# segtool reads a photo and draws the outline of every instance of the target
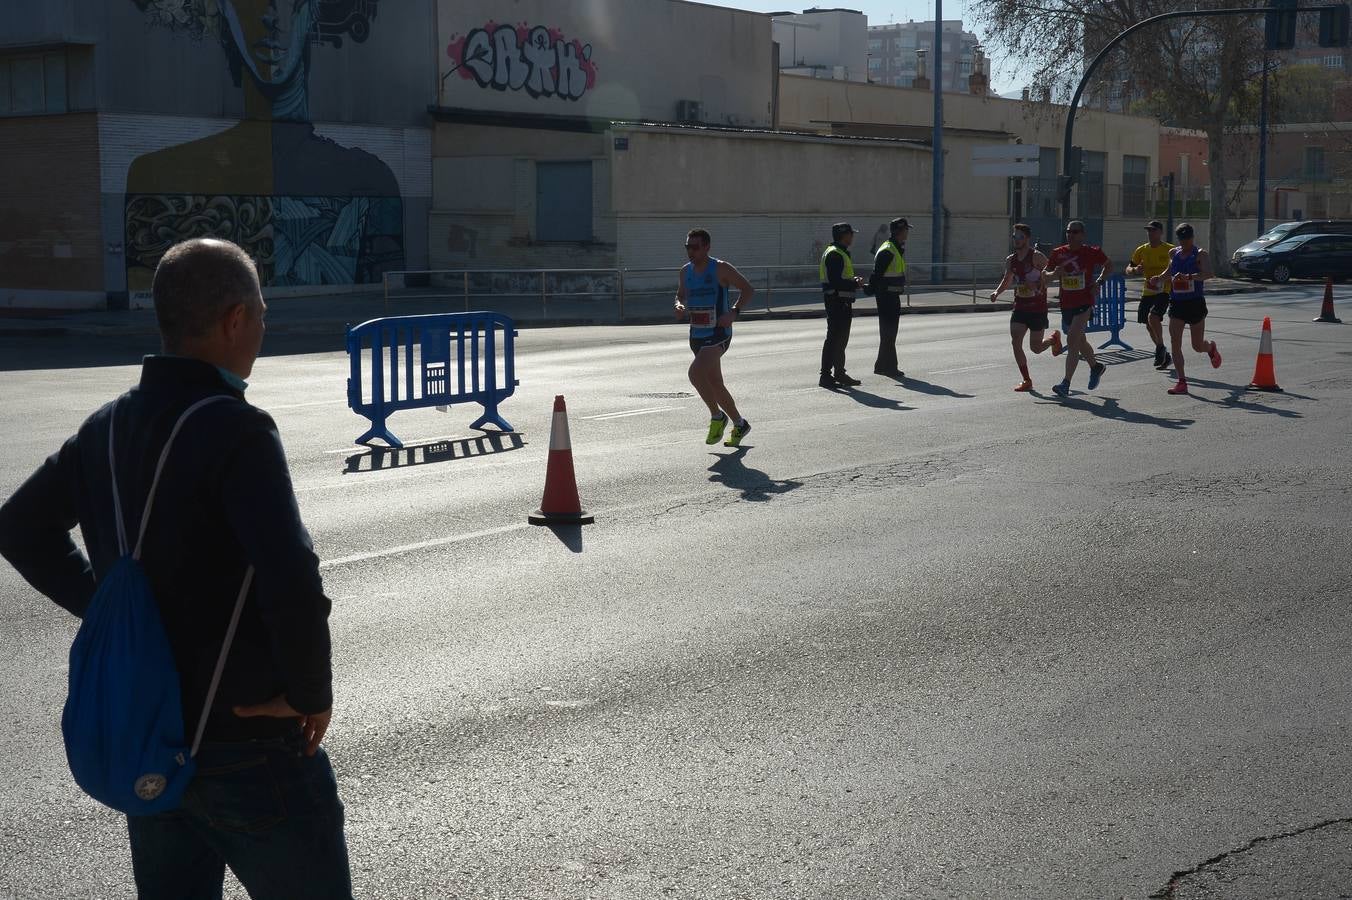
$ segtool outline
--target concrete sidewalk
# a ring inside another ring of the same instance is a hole
[[[386,302],[381,292],[278,298],[268,301],[268,331],[273,334],[308,335],[342,335],[348,327],[377,317],[430,314],[464,311],[458,300],[406,298]],[[537,299],[499,298],[492,303],[475,303],[476,309],[490,308],[510,316],[523,328],[580,325],[659,324],[673,321],[670,296],[663,295],[627,300],[622,317],[615,299],[572,298],[543,304]],[[19,310],[0,309],[0,336],[34,338],[79,335],[154,336],[159,333],[153,310],[111,311]],[[971,286],[916,286],[902,314],[1002,312],[1012,309],[1010,301],[990,302],[987,298],[992,285],[980,287],[974,303]],[[759,294],[744,319],[824,318],[824,307],[813,289],[790,292],[780,290],[770,296],[768,310]],[[1208,284],[1209,296],[1267,291],[1269,287],[1253,282],[1218,279]],[[855,304],[855,315],[863,317],[877,316],[873,297],[861,297]],[[1128,305],[1139,296],[1139,285],[1128,284]]]

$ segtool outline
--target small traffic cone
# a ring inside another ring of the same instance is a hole
[[[545,488],[540,508],[527,517],[531,525],[548,525],[589,524],[594,522],[594,517],[582,510],[575,477],[565,401],[561,394],[555,397]]]
[[[1260,347],[1253,379],[1247,389],[1274,392],[1282,392],[1282,388],[1277,385],[1275,377],[1270,317],[1265,317],[1262,328]]]
[[[1341,324],[1341,320],[1334,315],[1332,288],[1332,278],[1326,276],[1325,288],[1321,312],[1320,316],[1312,321],[1319,323],[1332,323]]]

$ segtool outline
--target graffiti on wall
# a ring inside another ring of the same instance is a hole
[[[380,282],[383,273],[404,266],[403,202],[396,177],[385,161],[361,149],[342,146],[317,134],[309,115],[309,77],[313,48],[342,48],[344,35],[360,45],[369,37],[379,0],[133,0],[151,25],[184,34],[188,39],[218,43],[234,83],[244,93],[244,120],[217,135],[141,155],[130,166],[124,203],[128,289],[135,292],[148,290],[158,261],[168,247],[186,238],[210,236],[233,240],[254,255],[266,287]]]
[[[533,98],[557,98],[576,101],[581,99],[596,84],[597,70],[591,46],[576,39],[567,39],[559,29],[522,22],[514,26],[490,22],[463,35],[452,35],[447,51],[452,63],[452,72],[483,87],[503,91],[523,91]]]
[[[244,248],[257,263],[261,283],[275,287],[379,282],[384,271],[402,267],[402,205],[396,198],[266,197],[128,194],[126,204],[127,254],[129,265],[153,275],[154,264],[175,242],[202,237],[227,238]]]

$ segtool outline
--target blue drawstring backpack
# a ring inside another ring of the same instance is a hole
[[[129,815],[149,815],[177,808],[195,770],[195,758],[254,571],[250,566],[238,596],[191,746],[186,743],[179,679],[171,649],[148,579],[140,562],[141,550],[160,477],[177,434],[189,417],[205,405],[229,397],[219,396],[202,400],[187,409],[177,421],[158,460],[134,549],[130,553],[117,483],[114,443],[115,406],[109,419],[109,461],[120,558],[99,584],[70,650],[69,687],[62,718],[62,729],[69,767],[78,785],[95,800]]]

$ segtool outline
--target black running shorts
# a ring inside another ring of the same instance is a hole
[[[1049,326],[1049,317],[1047,312],[1026,311],[1014,310],[1011,316],[1011,324],[1021,324],[1033,331],[1045,331]]]

